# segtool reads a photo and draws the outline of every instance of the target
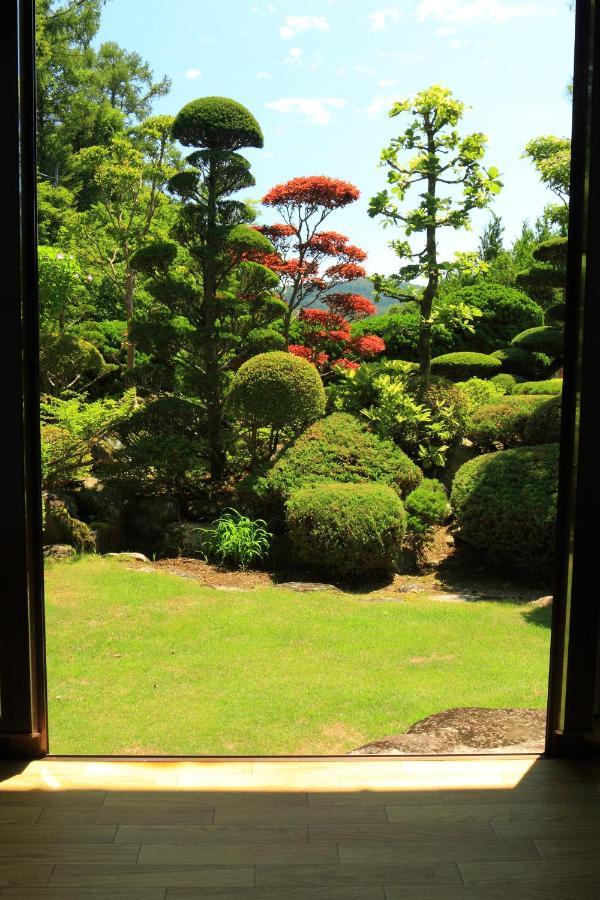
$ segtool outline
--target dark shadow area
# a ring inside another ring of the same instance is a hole
[[[302,898],[306,900],[368,900],[535,897],[575,900],[600,897],[600,869],[597,850],[600,839],[599,764],[584,760],[564,761],[513,757],[430,760],[199,760],[119,762],[105,759],[46,759],[26,767],[3,764],[0,770],[0,881],[5,897],[127,898],[131,900]]]

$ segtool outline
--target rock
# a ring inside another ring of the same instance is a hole
[[[64,544],[52,544],[43,547],[43,554],[45,558],[60,559],[72,557],[76,555],[76,549],[70,545]]]
[[[143,553],[139,552],[110,552],[103,555],[109,558],[117,558],[130,561],[135,561],[143,563],[149,563],[150,561]]]
[[[121,516],[121,502],[114,488],[105,484],[94,477],[88,477],[79,486],[76,496],[78,506],[82,514],[88,519],[100,522],[114,523],[119,521]]]
[[[337,587],[331,584],[312,582],[286,582],[276,585],[278,587],[302,593],[320,591],[338,591]]]
[[[545,745],[546,710],[526,709],[454,708],[433,715],[414,724],[406,733],[378,740],[351,751],[349,755],[373,755],[438,754],[442,753],[471,754],[501,752],[542,753]]]
[[[155,497],[140,497],[130,501],[125,510],[126,522],[126,530],[129,535],[143,540],[155,541],[160,539],[165,530],[166,526],[179,520],[179,505],[173,497],[167,496],[159,496]]]
[[[118,522],[91,521],[90,528],[95,538],[97,552],[104,555],[110,551],[118,551],[124,546],[125,540],[123,531]]]
[[[72,546],[79,552],[94,552],[96,548],[94,535],[87,524],[71,516],[63,501],[48,498],[45,502],[44,538],[48,544],[67,544]]]
[[[184,521],[186,522],[174,522],[167,524],[162,535],[160,544],[159,551],[169,556],[177,556],[192,557],[200,555],[204,537],[208,527],[206,524]]]
[[[529,605],[533,607],[540,608],[551,607],[553,604],[553,596],[549,595],[550,596],[545,596],[531,602]]]

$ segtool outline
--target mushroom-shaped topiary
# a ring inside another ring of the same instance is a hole
[[[253,357],[241,366],[234,378],[229,399],[230,410],[242,421],[254,428],[269,427],[276,429],[291,428],[298,431],[324,414],[326,402],[323,386],[316,368],[310,363],[287,352],[274,351],[260,354]]]
[[[260,126],[248,109],[241,104],[228,98],[214,96],[201,98],[192,101],[182,108],[175,119],[172,131],[173,137],[185,146],[202,147],[215,150],[237,150],[244,147],[263,148],[263,136]]]
[[[531,351],[519,346],[511,346],[494,352],[492,356],[501,362],[501,372],[528,379],[540,378],[550,371],[551,363],[550,357],[544,353]]]
[[[470,377],[488,378],[499,373],[501,366],[500,361],[493,356],[474,352],[458,352],[441,355],[431,360],[431,374],[442,376],[454,381],[466,380]]]
[[[564,341],[564,334],[561,328],[550,326],[541,326],[528,329],[522,332],[512,339],[512,346],[520,347],[533,352],[543,353],[553,358],[562,356]]]

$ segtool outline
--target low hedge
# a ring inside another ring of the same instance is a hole
[[[540,404],[532,413],[525,427],[524,436],[525,443],[532,445],[560,442],[562,400],[561,396],[555,396]]]
[[[468,462],[459,469],[453,484],[451,500],[458,527],[458,538],[484,554],[490,563],[550,583],[552,576],[555,551],[555,527],[559,448],[557,443],[496,452],[478,457]]]
[[[500,361],[502,373],[528,379],[541,378],[548,373],[553,362],[547,354],[528,350],[520,346],[511,346],[494,352],[492,356]]]
[[[562,377],[540,381],[530,381],[521,383],[514,386],[512,390],[512,395],[559,395],[562,393],[563,381]]]
[[[536,408],[547,398],[533,395],[511,395],[503,398],[498,402],[481,406],[472,413],[467,437],[477,446],[483,450],[506,449],[520,444],[525,441],[525,430],[530,417]]]
[[[501,367],[500,361],[490,355],[472,352],[462,352],[458,353],[451,353],[436,357],[431,362],[431,374],[442,376],[454,381],[464,381],[471,377],[488,378],[498,373]]]
[[[370,575],[374,573],[394,571],[406,529],[406,516],[402,502],[393,489],[382,484],[351,484],[325,483],[316,487],[304,488],[293,493],[286,506],[286,516],[293,556],[297,563],[330,576],[342,577]]]

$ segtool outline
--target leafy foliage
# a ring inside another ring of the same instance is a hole
[[[534,409],[525,427],[524,435],[525,443],[531,445],[551,443],[559,443],[561,436],[561,424],[562,400],[561,396],[555,396],[542,403]]]
[[[540,306],[523,292],[507,286],[492,283],[486,280],[478,280],[472,285],[452,290],[444,294],[442,304],[450,302],[479,310],[481,314],[476,321],[475,327],[471,330],[465,329],[461,337],[460,350],[471,350],[484,353],[490,353],[507,345],[516,334],[530,328],[543,325],[544,315]]]
[[[483,450],[506,449],[525,442],[525,435],[528,423],[534,411],[547,397],[532,395],[511,395],[489,405],[481,406],[472,413],[467,436],[474,444]]]
[[[244,570],[254,563],[261,563],[269,553],[272,534],[268,532],[265,520],[252,520],[233,509],[224,511],[216,522],[208,529],[203,530],[201,547],[208,560],[215,561],[220,565],[229,565]]]
[[[545,395],[558,395],[562,393],[563,385],[563,378],[555,378],[539,381],[522,382],[514,386],[512,390],[512,394],[517,395],[534,395],[538,394]]]
[[[503,374],[508,374],[519,377],[532,379],[541,378],[547,373],[551,365],[551,358],[544,353],[528,350],[523,347],[513,345],[494,352],[492,356],[499,360]]]
[[[301,565],[339,577],[362,576],[379,572],[393,571],[398,559],[406,527],[406,518],[402,502],[395,491],[383,484],[352,484],[324,483],[316,487],[308,487],[293,492],[286,506],[286,516],[294,559]]]
[[[410,545],[418,551],[422,550],[431,538],[435,526],[442,525],[446,522],[450,514],[451,510],[446,491],[442,483],[434,479],[425,478],[418,487],[406,497],[404,504],[407,515],[407,534]]]
[[[512,345],[519,348],[523,348],[532,352],[541,353],[546,355],[551,358],[559,358],[562,356],[564,343],[564,334],[561,328],[549,326],[542,326],[528,329],[515,336],[512,341]]]
[[[474,352],[448,353],[431,360],[431,370],[436,375],[448,378],[454,381],[461,381],[467,379],[471,376],[476,377],[490,377],[498,373],[500,369],[500,362],[492,356]]]
[[[494,379],[486,380],[475,377],[463,382],[459,382],[457,386],[461,389],[468,399],[468,408],[469,414],[482,406],[492,404],[500,401],[503,396],[508,392],[502,384],[494,381]]]

